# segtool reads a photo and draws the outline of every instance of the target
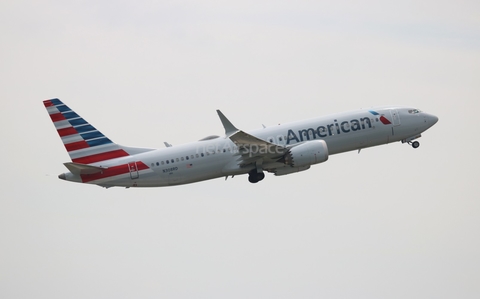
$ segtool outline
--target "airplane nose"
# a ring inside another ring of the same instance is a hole
[[[59,175],[58,174],[58,178],[64,180],[66,180],[66,177],[65,173],[63,173]]]
[[[425,118],[424,120],[427,127],[428,128],[432,127],[434,125],[438,122],[439,118],[437,116],[430,114],[425,114]]]

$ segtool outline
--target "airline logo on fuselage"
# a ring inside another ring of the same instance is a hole
[[[337,134],[349,133],[353,131],[358,131],[372,128],[372,122],[373,120],[368,117],[364,117],[359,119],[352,119],[347,121],[343,121],[339,122],[336,118],[333,123],[325,125],[321,125],[316,128],[308,128],[299,130],[297,135],[293,129],[289,129],[286,136],[286,144],[296,143],[308,140],[319,138],[323,138]],[[386,117],[382,115],[378,119],[385,125],[392,124]],[[376,116],[381,115],[375,111],[368,111],[372,114]]]

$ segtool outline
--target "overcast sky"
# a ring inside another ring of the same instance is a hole
[[[0,196],[0,298],[480,298],[480,209],[478,121],[480,85],[480,1],[86,1],[6,1],[0,2],[0,90],[3,115],[0,119],[2,170]],[[58,180],[69,159],[41,101],[58,97],[115,142],[128,146],[164,147],[163,142],[181,144],[224,132],[215,110],[220,109],[236,126],[245,130],[365,107],[394,104],[413,106],[438,116],[440,121],[422,136],[418,150],[399,143],[332,156],[327,162],[300,173],[279,177],[267,174],[265,180],[253,186],[244,175],[176,187],[141,189],[103,188]]]

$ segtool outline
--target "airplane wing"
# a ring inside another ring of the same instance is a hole
[[[239,150],[239,165],[243,166],[259,162],[260,164],[279,161],[288,150],[286,147],[265,141],[236,128],[223,114],[220,110],[216,110],[219,116],[225,129],[226,136],[233,141]]]
[[[261,161],[262,165],[264,163],[275,162],[279,160],[288,150],[287,148],[282,146],[271,143],[258,138],[242,131],[238,131],[228,137],[234,142],[234,144],[238,147],[241,157],[239,161],[242,166],[255,163]]]

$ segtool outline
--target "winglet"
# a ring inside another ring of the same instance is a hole
[[[217,112],[224,127],[226,136],[229,136],[234,133],[238,131],[238,130],[225,116],[220,110],[217,110]]]

